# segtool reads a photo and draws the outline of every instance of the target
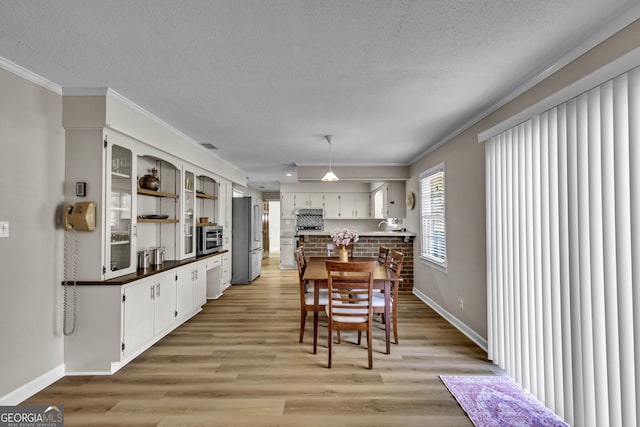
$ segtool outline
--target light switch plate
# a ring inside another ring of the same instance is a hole
[[[7,221],[0,221],[0,238],[8,238],[9,236],[9,222]]]

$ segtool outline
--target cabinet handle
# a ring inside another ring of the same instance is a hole
[[[156,295],[159,299],[160,295],[160,284],[158,284],[160,283],[156,284]]]
[[[155,299],[154,285],[151,285],[150,289],[151,293],[151,298],[152,300]]]

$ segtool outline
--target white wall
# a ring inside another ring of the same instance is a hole
[[[423,171],[441,162],[445,163],[446,212],[448,269],[446,273],[433,268],[419,260],[420,239],[416,239],[414,249],[416,256],[414,263],[414,289],[425,295],[481,337],[487,338],[486,246],[485,239],[485,201],[484,146],[477,143],[477,134],[495,125],[554,93],[640,45],[640,20],[629,26],[569,64],[437,149],[412,164],[406,190],[419,194],[418,176]],[[415,209],[407,211],[406,225],[408,229],[419,229],[419,200]],[[459,309],[457,295],[464,297],[464,309]]]
[[[57,209],[63,204],[64,162],[65,145],[63,129],[61,125],[62,103],[61,96],[0,69],[0,201],[0,221],[10,221],[10,237],[0,240],[0,404],[16,404],[16,393],[6,396],[18,388],[49,373],[62,370],[63,357],[62,310],[62,275],[63,231],[56,227]]]

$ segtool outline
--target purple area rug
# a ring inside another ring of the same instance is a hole
[[[541,427],[556,426],[569,427],[566,423],[561,420],[533,396],[514,381],[509,376],[439,376],[443,382],[467,414],[476,427],[516,427]]]

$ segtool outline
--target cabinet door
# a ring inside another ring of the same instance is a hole
[[[185,258],[195,256],[195,173],[189,170],[183,169],[183,175],[182,220],[182,225],[181,229],[182,235],[182,258]]]
[[[107,172],[105,203],[105,233],[107,245],[105,252],[104,271],[104,278],[107,279],[135,272],[136,268],[135,250],[136,246],[135,234],[136,220],[136,203],[133,197],[135,186],[135,159],[131,148],[121,145],[119,141],[113,142],[114,138],[107,138],[106,168]]]
[[[337,219],[341,218],[340,203],[341,195],[337,193],[324,193],[324,212],[325,218],[332,219]]]
[[[325,201],[323,193],[309,193],[307,196],[307,206],[305,207],[312,209],[323,209]]]
[[[154,334],[158,334],[163,332],[170,328],[175,323],[176,319],[175,310],[176,312],[176,282],[174,272],[171,271],[166,273],[160,274],[153,276],[154,282],[154,296],[155,300],[154,323]]]
[[[371,218],[370,211],[370,193],[353,193],[354,203],[354,218],[362,219],[366,219]]]
[[[152,338],[154,334],[154,308],[155,288],[153,279],[148,279],[124,288],[123,293],[124,318],[123,321],[123,345],[122,355],[124,359],[134,353]]]
[[[280,197],[281,205],[281,217],[287,219],[295,219],[295,214],[296,206],[295,204],[296,198],[294,193],[281,193]]]
[[[199,308],[206,304],[207,300],[206,264],[207,263],[201,261],[195,264],[194,271],[194,310]]]
[[[177,317],[180,320],[184,319],[192,314],[194,310],[194,294],[195,268],[193,264],[188,265],[178,269],[176,273],[177,279],[177,307],[176,309],[178,313]]]
[[[222,255],[221,267],[222,271],[221,273],[222,287],[223,291],[231,285],[231,279],[232,275],[231,268],[231,257],[230,253],[226,253]]]
[[[405,195],[406,191],[404,182],[389,182],[387,185],[387,198],[386,202],[387,206],[387,218],[404,218],[406,215]]]
[[[286,238],[281,238],[280,243],[280,269],[292,269],[296,268],[295,260],[294,255],[294,239]]]

